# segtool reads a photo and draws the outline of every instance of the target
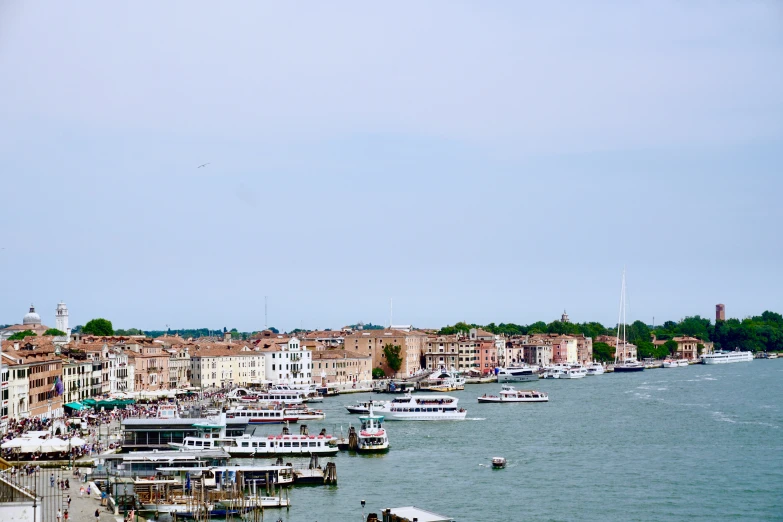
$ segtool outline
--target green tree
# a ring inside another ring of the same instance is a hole
[[[401,355],[401,345],[396,345],[386,344],[383,349],[384,354],[388,365],[395,373],[399,371],[402,365],[403,359]]]
[[[26,331],[21,331],[16,333],[12,335],[7,339],[10,341],[21,340],[27,337],[34,337],[38,335],[32,331],[28,330],[24,330]]]
[[[547,324],[542,321],[538,321],[528,326],[527,331],[528,334],[547,333]]]
[[[55,328],[51,328],[47,330],[46,330],[43,335],[46,336],[64,336],[67,334]]]
[[[385,377],[385,373],[382,368],[377,367],[372,370],[372,378],[375,379],[381,379]]]
[[[630,342],[638,346],[644,342],[650,342],[652,338],[649,327],[641,321],[637,320],[628,327],[628,331],[627,333],[629,342]]]
[[[110,336],[114,333],[111,321],[101,318],[97,318],[89,321],[82,329],[82,333],[87,335]]]
[[[665,347],[668,354],[672,355],[676,353],[677,351],[677,343],[673,340],[670,339],[665,342],[663,346]]]
[[[614,349],[606,343],[601,342],[597,342],[593,344],[593,356],[596,361],[603,362],[608,362],[614,360]]]

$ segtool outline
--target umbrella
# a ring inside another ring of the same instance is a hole
[[[87,444],[87,441],[79,437],[75,437],[70,438],[70,443],[72,447],[77,446],[81,446]]]
[[[25,453],[39,451],[42,453],[61,452],[68,451],[68,443],[61,439],[53,438],[51,439],[27,439],[20,448],[20,451]]]
[[[29,442],[30,439],[22,438],[16,438],[5,442],[0,445],[0,448],[5,449],[20,448],[25,442]]]

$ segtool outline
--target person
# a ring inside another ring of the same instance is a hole
[[[99,509],[96,509],[94,514],[96,522],[99,522],[100,516],[100,514]]]
[[[69,479],[66,478],[65,481],[65,489],[70,489],[70,486]]]
[[[62,514],[60,509],[58,508],[56,516],[57,522],[61,522],[60,521],[62,517]]]
[[[66,500],[67,502],[68,507],[70,508],[71,501],[71,497],[72,496],[68,495]]]
[[[79,490],[80,497],[82,497],[84,494],[85,490],[84,486],[81,486]]]
[[[89,484],[86,489],[86,493],[89,498],[91,495],[91,488]]]
[[[55,482],[54,474],[52,473],[50,476],[50,486],[53,487]]]
[[[68,511],[67,508],[64,512],[64,521],[67,521],[69,517]]]

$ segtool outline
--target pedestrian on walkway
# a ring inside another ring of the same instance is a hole
[[[79,490],[80,497],[83,497],[85,490],[84,486],[81,486]]]
[[[68,494],[66,502],[67,501],[68,508],[70,508],[71,500],[71,496],[69,495]]]
[[[91,495],[91,489],[90,485],[88,485],[86,491],[87,496],[90,497]]]
[[[64,512],[64,521],[68,522],[69,514],[67,508]]]
[[[66,478],[65,481],[65,489],[70,489],[70,486],[69,479]]]
[[[57,522],[60,522],[62,517],[62,514],[60,509],[58,508],[56,516]]]
[[[52,473],[50,477],[50,486],[53,487],[55,482],[54,474]]]
[[[96,522],[99,522],[100,516],[100,514],[99,509],[96,509],[94,514]]]

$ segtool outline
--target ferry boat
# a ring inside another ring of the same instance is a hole
[[[597,362],[594,362],[586,367],[586,372],[588,376],[593,375],[600,375],[605,373],[605,369],[603,365]]]
[[[227,409],[225,413],[225,419],[246,419],[248,424],[277,424],[289,422],[295,423],[299,420],[299,416],[294,414],[288,409],[284,408],[283,405],[270,405],[265,408],[263,407],[252,408],[243,405]]]
[[[286,408],[284,411],[287,416],[292,417],[299,421],[316,420],[325,420],[325,414],[323,410],[312,409],[302,405],[302,407]]]
[[[214,423],[204,423],[193,425],[198,431],[198,435],[185,437],[183,443],[168,443],[173,449],[200,450],[223,448],[232,457],[262,457],[280,455],[297,455],[304,454],[333,455],[337,453],[337,439],[331,435],[327,435],[324,428],[319,435],[309,435],[306,425],[300,425],[300,435],[290,434],[287,426],[283,428],[282,434],[265,436],[245,435],[238,437],[227,437],[225,433],[226,426],[222,419]]]
[[[369,401],[358,401],[354,404],[346,407],[349,413],[354,414],[365,414],[370,412],[370,406],[378,407],[382,407],[390,401],[371,400]]]
[[[360,417],[361,427],[357,434],[357,444],[356,451],[360,453],[375,453],[388,451],[389,447],[389,441],[387,433],[383,426],[384,416],[378,415],[374,415],[372,404],[370,406],[369,416]]]
[[[501,390],[498,396],[488,395],[484,395],[477,398],[479,403],[493,403],[516,402],[548,402],[548,396],[546,393],[533,390],[517,390],[512,386],[508,385],[504,385]]]
[[[497,379],[499,383],[506,382],[525,382],[539,380],[538,368],[525,365],[523,366],[515,366],[504,368],[499,368],[497,374]]]
[[[386,405],[378,408],[378,412],[385,413],[388,420],[414,420],[421,421],[444,420],[463,420],[468,412],[463,408],[458,407],[458,398],[446,395],[414,396],[409,394],[402,397],[395,398]]]
[[[752,352],[735,350],[734,352],[718,352],[702,355],[702,360],[703,364],[724,364],[742,362],[750,362],[753,360],[753,356]]]
[[[238,388],[232,391],[226,396],[227,400],[242,404],[253,403],[272,403],[295,404],[300,404],[308,401],[308,390],[303,390],[293,389],[285,385],[276,385],[266,391],[252,391],[245,388]]]

